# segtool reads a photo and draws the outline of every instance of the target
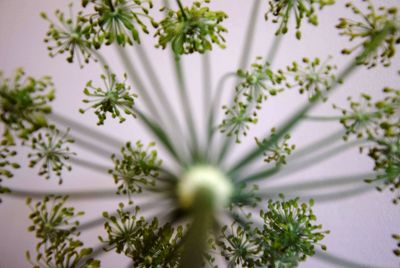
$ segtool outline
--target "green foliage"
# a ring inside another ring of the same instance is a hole
[[[162,164],[162,160],[158,159],[157,151],[152,149],[155,145],[155,143],[151,143],[145,148],[141,141],[137,141],[133,148],[129,141],[121,150],[122,158],[113,154],[111,157],[115,165],[114,169],[109,171],[113,175],[115,182],[118,186],[117,194],[127,194],[130,201],[132,193],[138,193],[142,192],[143,187],[154,187],[156,183],[156,179],[159,174],[159,170]]]
[[[9,169],[16,169],[21,168],[19,164],[15,162],[11,162],[10,158],[16,156],[17,152],[13,150],[11,150],[11,147],[6,145],[0,145],[0,194],[9,192],[11,191],[7,188],[2,186],[1,183],[4,178],[8,178],[8,179],[13,177],[13,172]],[[0,198],[0,202],[1,204],[1,200]]]
[[[71,171],[72,167],[68,162],[71,156],[76,154],[72,152],[71,153],[67,143],[73,143],[74,141],[68,137],[69,131],[68,129],[65,133],[61,133],[61,132],[53,126],[51,126],[42,133],[38,133],[36,136],[32,137],[30,147],[35,151],[27,155],[31,159],[29,163],[29,167],[34,167],[38,164],[40,164],[40,169],[38,175],[43,176],[48,180],[54,172],[59,179],[59,183],[62,184],[62,173],[64,169]]]
[[[290,19],[293,13],[295,15],[296,29],[296,38],[301,40],[301,32],[300,30],[303,19],[307,18],[309,23],[313,25],[318,25],[318,18],[315,10],[315,6],[317,6],[321,9],[327,5],[331,5],[335,4],[335,0],[268,0],[269,8],[265,15],[265,19],[268,20],[271,15],[275,18],[271,19],[273,23],[279,23],[279,27],[276,32],[276,35],[285,34],[288,32]]]
[[[258,231],[261,238],[263,249],[262,261],[272,267],[294,267],[298,265],[298,262],[305,260],[307,256],[311,256],[315,254],[315,247],[330,231],[321,231],[323,225],[315,225],[313,222],[317,219],[311,208],[314,202],[310,200],[309,204],[303,203],[299,205],[298,198],[285,201],[282,194],[279,201],[268,200],[268,211],[260,211],[260,215],[264,223],[262,229]],[[321,245],[322,250],[326,250],[325,246]]]
[[[135,207],[131,212],[123,210],[124,206],[121,202],[117,211],[117,216],[109,215],[106,211],[102,214],[107,221],[104,226],[108,234],[108,240],[99,237],[102,242],[106,242],[108,246],[105,250],[110,250],[115,249],[117,253],[122,253],[133,260],[133,267],[177,267],[180,259],[181,249],[179,246],[183,235],[183,229],[180,225],[176,230],[168,223],[160,227],[156,217],[151,222],[147,222],[143,217],[138,218],[139,207]]]
[[[225,48],[225,40],[221,33],[228,31],[221,24],[222,21],[228,17],[223,11],[212,11],[207,7],[201,6],[205,3],[211,2],[210,0],[200,1],[195,1],[191,7],[183,7],[180,0],[177,0],[179,7],[179,11],[166,10],[166,16],[163,20],[159,22],[159,28],[154,35],[158,38],[158,42],[157,47],[161,47],[164,49],[170,43],[173,51],[176,55],[189,54],[196,52],[203,53],[209,50],[212,50],[212,43],[217,44],[220,48]]]
[[[277,167],[283,165],[287,163],[286,160],[287,156],[289,156],[296,147],[293,143],[291,146],[288,142],[290,138],[290,134],[285,134],[282,139],[278,142],[278,141],[267,148],[264,153],[265,158],[264,161],[268,163],[275,162],[275,163]],[[276,138],[276,130],[277,129],[273,128],[271,130],[271,134],[269,138],[269,140],[275,140]],[[258,146],[261,146],[262,144],[267,142],[267,139],[262,140],[262,141],[256,138],[256,142]]]
[[[31,207],[31,199],[28,198],[27,203],[30,207],[32,211],[29,217],[32,221],[32,225],[27,229],[31,232],[35,232],[36,238],[40,240],[36,247],[37,254],[35,260],[32,260],[29,250],[26,254],[28,261],[32,264],[34,268],[41,267],[69,267],[73,268],[77,267],[94,268],[100,267],[100,261],[89,258],[92,252],[92,248],[82,248],[83,243],[75,238],[80,235],[77,229],[79,222],[73,219],[84,214],[80,212],[75,213],[74,207],[65,207],[65,203],[69,197],[65,196],[46,196],[43,201],[37,203]]]
[[[137,28],[140,27],[144,33],[148,33],[147,27],[141,19],[140,17],[147,17],[155,27],[157,25],[149,15],[149,9],[153,6],[151,0],[82,0],[83,8],[92,3],[93,5],[95,13],[88,16],[91,26],[91,30],[94,35],[93,44],[95,48],[99,48],[105,42],[106,46],[115,42],[124,47],[126,44],[133,45],[134,42],[140,44],[139,32]]]
[[[49,56],[53,57],[59,54],[67,53],[67,61],[71,63],[76,59],[82,69],[84,63],[89,63],[92,53],[92,44],[90,40],[92,35],[91,28],[88,19],[84,16],[82,12],[78,12],[75,18],[71,15],[68,19],[60,10],[55,10],[55,16],[58,21],[57,23],[53,22],[45,13],[41,13],[42,18],[49,22],[49,29],[44,40],[45,43],[48,43]],[[72,4],[69,5],[70,13],[72,15]]]
[[[357,39],[361,42],[351,48],[342,49],[342,54],[351,54],[360,47],[364,49],[363,53],[357,58],[357,63],[366,65],[370,68],[375,67],[379,62],[386,67],[391,64],[391,60],[395,54],[396,50],[395,46],[400,42],[400,21],[398,16],[396,7],[392,7],[388,8],[384,7],[375,8],[370,0],[363,0],[367,5],[367,12],[364,12],[359,8],[350,2],[346,4],[346,7],[351,8],[354,14],[359,16],[361,20],[359,21],[355,21],[351,19],[341,18],[339,23],[336,27],[341,31],[340,35],[348,37],[350,41]]]
[[[110,72],[107,66],[105,67],[107,74],[101,76],[105,89],[99,87],[95,87],[92,85],[92,81],[88,81],[84,90],[84,94],[93,99],[84,99],[83,103],[94,103],[85,110],[80,108],[80,113],[84,113],[90,109],[94,109],[98,119],[97,125],[103,125],[107,117],[107,113],[111,113],[112,118],[118,117],[120,123],[124,122],[126,118],[122,116],[122,112],[130,116],[136,117],[133,107],[135,103],[136,93],[130,93],[131,87],[126,85],[127,76],[124,73],[124,81],[118,82],[116,75]]]
[[[51,78],[46,76],[38,79],[28,76],[26,78],[23,69],[17,69],[12,79],[4,78],[0,71],[0,117],[1,121],[4,125],[4,130],[2,144],[15,144],[13,132],[17,134],[19,138],[26,139],[35,131],[43,127],[47,126],[47,121],[45,115],[51,112],[51,108],[48,103],[54,99],[54,87]]]
[[[309,99],[313,99],[316,96],[321,96],[325,101],[324,93],[330,89],[333,84],[336,80],[336,75],[332,73],[338,68],[334,65],[328,64],[330,57],[325,62],[321,63],[320,59],[318,58],[311,60],[307,58],[302,58],[302,64],[296,63],[298,62],[293,62],[292,65],[287,67],[287,77],[292,75],[294,82],[287,82],[286,85],[290,88],[294,87],[299,89],[299,91],[302,95],[304,92],[308,92]]]
[[[237,76],[242,80],[235,88],[235,93],[232,107],[224,106],[222,107],[225,112],[225,117],[219,127],[222,133],[225,133],[229,136],[235,135],[236,139],[236,142],[240,143],[241,136],[246,136],[251,124],[255,124],[258,120],[256,110],[261,109],[263,102],[267,100],[270,96],[274,96],[283,90],[277,86],[285,79],[282,73],[274,73],[270,68],[268,63],[263,64],[259,62],[262,60],[259,56],[257,62],[251,65],[251,70],[247,71],[239,69],[237,72]]]

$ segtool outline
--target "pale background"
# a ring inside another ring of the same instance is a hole
[[[0,0],[0,69],[9,77],[17,67],[24,67],[28,75],[36,76],[51,75],[57,88],[57,96],[53,104],[55,111],[123,142],[141,139],[146,143],[153,139],[138,121],[128,120],[123,126],[112,120],[107,120],[105,126],[97,127],[95,116],[89,112],[84,115],[79,114],[78,109],[86,106],[80,102],[83,97],[82,89],[88,80],[98,80],[101,69],[95,63],[83,68],[66,63],[64,55],[52,59],[47,56],[46,46],[42,41],[49,25],[39,17],[39,12],[45,11],[51,16],[56,8],[67,11],[67,0]],[[331,230],[331,234],[324,239],[330,253],[358,263],[360,267],[399,267],[399,259],[392,254],[395,244],[390,234],[400,232],[399,225],[400,216],[399,209],[391,204],[392,192],[377,193],[371,186],[360,183],[344,186],[344,190],[365,187],[360,195],[316,204],[315,212],[325,229]],[[343,8],[344,1],[338,0],[336,7],[329,7],[319,14],[320,28],[315,28],[304,23],[303,39],[300,43],[293,38],[293,31],[286,37],[277,55],[274,66],[283,67],[304,56],[325,58],[329,55],[335,56],[333,62],[342,68],[350,58],[339,56],[339,50],[347,45],[345,38],[339,37],[335,28],[339,16],[351,16],[350,11]],[[34,250],[36,242],[33,234],[27,232],[29,210],[22,199],[3,197],[3,202],[0,206],[0,268],[17,268],[30,267],[23,255],[26,250]],[[252,0],[213,0],[213,9],[223,9],[230,17],[224,24],[229,30],[227,37],[228,49],[222,50],[216,47],[211,55],[214,89],[218,78],[229,71],[236,71]],[[76,166],[71,173],[65,174],[63,187],[58,186],[56,178],[46,181],[26,166],[27,160],[22,160],[25,164],[13,180],[2,182],[6,185],[18,189],[45,190],[52,191],[94,189],[115,189],[112,177]],[[350,95],[357,96],[362,90],[378,97],[384,86],[398,87],[398,77],[396,73],[400,66],[397,56],[391,69],[378,68],[366,73],[363,67],[324,105],[314,110],[312,114],[336,114],[331,108],[331,103],[340,103],[345,107],[345,98]],[[295,181],[320,179],[333,176],[369,172],[372,168],[372,163],[366,155],[362,156],[354,149],[338,155],[313,167],[280,179],[278,175],[270,185],[286,185]],[[229,156],[228,162],[236,158],[250,146],[254,146],[254,136],[260,136],[285,118],[307,99],[293,91],[269,101],[265,106],[258,125],[254,127],[246,140]],[[168,53],[154,48],[155,39],[142,35],[142,42],[156,66],[168,95],[174,102],[176,111],[181,111],[177,98],[175,81]],[[262,7],[259,11],[256,32],[255,44],[251,52],[251,59],[265,55],[273,39],[275,26],[264,21],[263,16],[267,7],[266,1],[262,1]],[[335,123],[329,124],[303,123],[292,133],[293,141],[299,147],[342,127]],[[80,222],[98,217],[103,210],[114,211],[121,198],[69,201],[79,209],[87,212]],[[201,98],[202,82],[200,56],[191,56],[184,59],[185,67],[192,100]],[[124,267],[129,263],[126,258],[113,253],[101,255],[103,267]],[[97,156],[74,145],[73,149],[80,157],[108,166],[112,164],[108,157]],[[100,226],[80,235],[86,246],[98,246],[97,236],[105,233]],[[124,72],[113,48],[105,48],[104,53],[118,75]],[[119,151],[118,147],[97,140],[95,136],[88,134],[84,137],[110,153]],[[300,267],[338,267],[317,258],[311,258]],[[198,101],[193,104],[199,128],[202,121],[202,103]],[[376,1],[383,4],[400,6],[400,0]],[[138,62],[133,49],[129,48],[133,61]],[[303,196],[311,196],[322,192],[316,191]],[[233,89],[231,84],[225,90],[230,93]],[[75,11],[79,6],[79,1],[75,1]],[[162,2],[155,0],[155,6]],[[22,152],[19,159],[25,159]],[[165,155],[160,147],[161,156]],[[163,158],[168,166],[168,159]],[[157,209],[164,209],[156,204]],[[158,13],[157,8],[152,11]]]

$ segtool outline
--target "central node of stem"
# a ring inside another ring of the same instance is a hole
[[[180,204],[184,209],[189,209],[193,207],[196,197],[199,193],[204,191],[208,192],[214,209],[218,209],[228,204],[229,201],[233,193],[234,188],[230,180],[220,170],[213,166],[207,165],[198,165],[189,168],[183,175],[178,185],[177,193]]]

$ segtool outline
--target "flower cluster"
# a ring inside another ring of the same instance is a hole
[[[354,14],[358,15],[362,19],[359,21],[355,21],[351,19],[341,18],[339,23],[336,27],[341,31],[339,35],[348,36],[350,41],[357,39],[361,39],[360,43],[351,48],[342,49],[342,54],[350,54],[362,46],[364,50],[357,58],[357,63],[366,65],[370,68],[376,66],[379,62],[386,67],[390,65],[396,50],[395,46],[400,42],[400,20],[397,14],[397,7],[386,8],[384,7],[375,8],[370,0],[362,0],[367,3],[367,12],[365,13],[359,8],[350,2],[346,4],[346,7],[351,8]]]
[[[67,61],[71,63],[76,59],[82,69],[84,63],[89,63],[93,53],[92,50],[93,45],[90,40],[91,36],[91,27],[87,19],[84,17],[82,12],[78,12],[75,18],[71,17],[67,18],[64,13],[59,10],[55,10],[55,15],[58,21],[57,23],[53,22],[46,13],[41,13],[42,18],[49,22],[49,29],[44,40],[45,43],[48,43],[49,56],[53,57],[59,54],[67,53]],[[72,4],[69,5],[70,10],[70,14],[72,14]]]
[[[179,11],[167,10],[166,13],[166,17],[158,23],[160,27],[155,34],[158,38],[158,43],[157,47],[162,47],[163,49],[170,43],[173,51],[176,55],[189,54],[196,52],[203,53],[212,49],[212,43],[217,44],[220,48],[225,48],[225,40],[221,33],[228,31],[221,24],[222,21],[228,17],[223,11],[212,11],[207,7],[202,6],[203,1],[195,1],[191,7],[183,7],[180,1],[178,0],[179,7]],[[208,3],[210,0],[206,0],[203,2]]]
[[[396,90],[391,88],[386,88],[382,91],[386,96],[381,100],[373,102],[371,96],[364,94],[362,96],[362,101],[358,102],[353,101],[349,98],[351,111],[341,108],[343,116],[339,120],[346,129],[344,139],[347,140],[352,134],[360,138],[365,138],[373,144],[369,146],[368,154],[373,160],[375,164],[374,169],[378,173],[374,179],[369,178],[365,181],[369,182],[382,181],[383,185],[376,188],[381,191],[384,187],[389,187],[391,191],[397,191],[400,187],[400,121],[399,117],[400,109],[400,90]],[[395,204],[400,200],[400,196],[393,200]]]
[[[222,234],[217,243],[221,248],[221,252],[224,257],[230,263],[229,267],[237,267],[234,265],[241,265],[241,267],[296,267],[300,261],[304,261],[306,257],[314,255],[315,251],[315,247],[324,237],[330,231],[321,231],[322,226],[313,224],[316,218],[311,208],[314,203],[311,199],[309,204],[303,203],[299,205],[298,198],[286,201],[282,195],[280,195],[280,200],[275,201],[269,200],[267,212],[260,210],[260,216],[263,222],[262,226],[258,227],[253,227],[251,222],[241,220],[232,224],[230,229],[225,226],[222,230]],[[322,250],[326,250],[325,246],[321,245]]]
[[[155,27],[157,25],[149,15],[149,9],[152,8],[152,4],[151,0],[82,0],[83,7],[85,7],[89,4],[93,4],[95,13],[89,15],[89,19],[91,26],[91,31],[95,36],[93,40],[94,47],[98,48],[105,42],[106,46],[115,42],[123,47],[127,44],[131,45],[135,42],[139,44],[140,42],[138,27],[145,33],[149,33],[147,27],[141,19],[142,16],[149,19]]]
[[[324,237],[330,231],[321,231],[322,226],[314,224],[316,217],[311,208],[314,203],[311,199],[308,205],[307,203],[298,204],[298,198],[285,201],[283,195],[280,195],[281,200],[277,201],[268,200],[268,212],[261,211],[260,215],[264,222],[263,228],[259,232],[262,237],[263,251],[263,260],[275,267],[292,267],[297,266],[299,261],[304,261],[306,257],[314,255],[315,251],[315,247]],[[326,250],[325,246],[321,245],[322,250]]]
[[[298,88],[301,94],[307,92],[310,99],[321,96],[325,101],[324,92],[328,91],[336,80],[336,75],[332,72],[338,68],[334,65],[328,65],[329,59],[322,63],[318,57],[313,60],[307,58],[303,58],[302,61],[303,65],[293,61],[292,65],[287,67],[287,74],[293,76],[294,82],[287,82],[286,85],[290,88],[294,87]]]
[[[261,104],[268,99],[269,96],[274,96],[283,90],[277,86],[285,79],[282,73],[274,73],[266,62],[265,64],[260,63],[261,58],[257,57],[257,62],[251,65],[251,71],[240,70],[237,71],[237,76],[242,80],[236,87],[233,102],[233,107],[223,106],[225,113],[225,117],[219,127],[221,131],[229,136],[234,135],[236,136],[236,141],[240,142],[240,136],[246,136],[249,128],[249,124],[253,124],[257,123],[257,114],[255,109],[261,109]]]
[[[129,141],[121,150],[122,158],[113,154],[111,157],[114,163],[115,169],[108,171],[113,175],[115,182],[118,186],[117,194],[127,194],[131,201],[131,194],[141,192],[143,187],[155,186],[156,180],[159,174],[159,170],[163,161],[158,158],[157,151],[152,149],[155,145],[155,143],[151,143],[145,148],[141,141],[137,141],[134,148]]]
[[[107,73],[106,75],[101,75],[105,89],[99,87],[95,87],[92,85],[92,81],[87,82],[86,86],[83,92],[87,96],[94,99],[84,99],[83,103],[94,103],[86,109],[80,109],[80,113],[84,113],[88,110],[93,108],[98,118],[98,125],[103,125],[107,117],[107,113],[111,113],[112,118],[118,117],[120,124],[126,120],[123,116],[122,112],[130,116],[136,117],[133,107],[135,103],[136,94],[130,92],[131,87],[126,85],[127,76],[124,73],[124,81],[118,82],[116,75],[110,72],[107,66],[105,66]]]
[[[105,226],[108,236],[107,240],[100,237],[100,240],[108,244],[107,250],[115,249],[117,253],[123,253],[133,261],[133,267],[177,267],[181,256],[181,249],[180,245],[183,234],[183,228],[180,226],[175,229],[169,223],[160,227],[156,217],[151,222],[147,222],[143,217],[138,217],[139,208],[135,207],[132,212],[124,211],[124,205],[120,203],[116,216],[104,212],[103,215],[106,220]]]
[[[37,164],[41,164],[40,169],[38,174],[41,176],[45,176],[46,180],[50,178],[53,171],[59,179],[59,183],[62,184],[62,173],[64,169],[71,171],[72,167],[68,162],[71,156],[76,154],[71,152],[67,144],[75,142],[69,136],[68,138],[69,130],[64,133],[61,132],[53,126],[49,126],[44,133],[39,133],[35,136],[31,138],[31,142],[30,147],[35,151],[27,155],[31,158],[29,166],[34,168]]]
[[[268,20],[270,15],[274,16],[272,23],[279,23],[279,27],[277,31],[276,30],[276,35],[284,34],[288,32],[290,18],[294,13],[296,24],[296,35],[297,39],[301,39],[301,33],[300,29],[302,21],[306,17],[309,23],[313,25],[318,25],[318,18],[315,10],[315,6],[318,5],[320,9],[327,5],[333,5],[335,2],[335,0],[299,0],[295,1],[291,0],[271,0],[267,3],[269,4],[269,9],[265,15],[265,19]]]
[[[377,189],[381,191],[385,187],[389,187],[391,191],[399,191],[400,187],[400,133],[397,133],[397,135],[393,137],[388,137],[375,140],[374,146],[370,149],[368,155],[373,159],[375,163],[374,170],[378,172],[375,179],[370,179],[366,182],[383,181],[383,186],[378,186]],[[396,205],[400,200],[400,192],[393,201]]]
[[[296,147],[293,143],[291,146],[288,142],[290,138],[290,134],[285,134],[282,138],[280,142],[278,144],[278,141],[272,144],[265,149],[264,154],[265,158],[264,161],[268,163],[275,162],[276,166],[278,167],[278,166],[286,164],[286,160],[287,156],[289,156]],[[276,129],[272,127],[271,131],[270,140],[276,140]],[[262,141],[256,138],[256,141],[257,145],[258,145],[260,146],[268,141],[266,139],[262,140]]]
[[[54,89],[52,81],[50,77],[45,77],[38,79],[29,76],[25,78],[25,72],[21,69],[17,69],[13,79],[4,79],[0,71],[0,119],[4,126],[5,131],[3,135],[4,139],[1,143],[10,144],[15,144],[13,133],[17,133],[18,137],[25,139],[31,134],[42,127],[47,126],[47,122],[45,115],[51,112],[51,108],[48,103],[54,99]]]
[[[17,169],[21,167],[18,163],[9,161],[11,160],[9,159],[13,157],[18,153],[15,151],[10,149],[10,146],[4,145],[0,145],[0,194],[9,192],[8,188],[2,186],[1,183],[3,178],[9,178],[13,177],[13,172],[9,169]],[[1,198],[0,201],[1,203]]]
[[[35,262],[31,259],[29,251],[26,254],[29,261],[34,267],[80,267],[93,268],[100,267],[100,261],[89,258],[92,252],[92,248],[82,248],[83,243],[75,238],[80,234],[76,231],[80,223],[73,219],[84,214],[81,212],[75,213],[74,207],[65,207],[65,203],[69,197],[55,196],[46,196],[43,201],[36,203],[32,208],[31,203],[31,199],[27,199],[27,203],[30,207],[32,211],[29,218],[31,219],[33,224],[27,229],[31,232],[35,232],[36,238],[40,240],[36,247],[37,255]]]
[[[249,230],[244,228],[234,223],[230,227],[228,233],[228,227],[224,226],[221,231],[221,236],[217,242],[221,250],[221,254],[228,262],[228,267],[256,267],[261,266],[261,254],[262,246],[255,240],[253,235],[248,233]]]

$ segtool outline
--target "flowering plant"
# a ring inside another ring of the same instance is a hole
[[[123,124],[143,125],[152,136],[153,141],[145,142],[132,135],[129,141],[121,142],[59,114],[52,103],[57,94],[51,77],[35,78],[18,69],[10,79],[0,75],[0,116],[3,132],[0,155],[0,192],[7,206],[12,197],[25,197],[31,210],[29,231],[35,233],[38,243],[34,251],[26,251],[27,258],[32,267],[101,267],[102,254],[112,251],[127,256],[132,267],[295,267],[315,255],[323,260],[337,264],[358,265],[329,254],[323,241],[330,232],[319,222],[313,206],[324,200],[335,200],[344,195],[356,196],[360,189],[318,194],[313,190],[356,182],[365,184],[362,188],[390,189],[395,206],[400,201],[400,89],[384,85],[378,97],[363,92],[360,98],[348,97],[348,104],[333,104],[333,116],[315,112],[316,107],[328,107],[334,93],[344,87],[354,72],[361,70],[371,73],[380,68],[391,70],[396,58],[396,48],[400,42],[400,19],[396,6],[377,6],[370,0],[353,1],[344,5],[353,14],[339,19],[336,25],[339,35],[349,38],[351,47],[340,48],[348,63],[343,67],[336,63],[335,56],[293,58],[280,68],[276,66],[276,59],[284,39],[294,32],[293,42],[304,42],[308,39],[304,29],[307,25],[318,26],[321,12],[342,4],[331,0],[261,0],[247,1],[250,12],[239,65],[219,77],[213,74],[211,54],[229,47],[228,28],[229,13],[215,8],[210,0],[185,1],[117,0],[82,0],[78,12],[71,3],[66,11],[56,10],[54,17],[42,11],[41,16],[49,25],[44,41],[51,57],[61,57],[85,70],[96,64],[101,67],[100,81],[90,79],[83,88],[82,101],[85,107],[76,109],[85,116],[94,115],[94,125]],[[371,172],[334,178],[322,177],[318,183],[298,182],[287,188],[267,185],[269,180],[319,163],[349,148],[359,148],[361,155],[374,163]],[[65,184],[75,166],[107,176],[114,184],[112,190],[36,191],[14,187],[12,183],[19,180],[18,169],[28,160],[30,168],[38,169],[38,176]],[[75,198],[94,198],[98,200],[110,196],[120,201],[113,211],[106,210],[96,219],[79,220],[84,214],[67,203]],[[156,71],[156,65],[146,53],[148,38],[159,53],[170,53],[176,82],[177,102],[171,101],[170,87]],[[283,121],[268,127],[262,113],[275,101],[288,94],[294,95],[301,105]],[[324,124],[335,121],[342,129],[304,145],[296,139],[295,127],[312,122]],[[259,17],[275,37],[265,57],[257,56],[253,62],[249,52],[258,40],[254,29]],[[191,70],[186,69],[186,61],[198,56],[203,67],[201,116],[194,107],[198,92],[192,91]],[[90,229],[104,226],[95,247],[87,247],[80,236]],[[255,135],[246,151],[237,154],[233,162],[229,156],[252,136],[256,124],[265,134]],[[112,46],[123,65],[124,72],[114,71],[118,68],[107,52]],[[108,165],[83,156],[84,150],[108,158]],[[137,51],[137,58],[131,56],[131,46]],[[311,197],[300,193],[303,189],[310,191]],[[393,245],[399,240],[398,234],[393,234]],[[160,205],[164,208],[157,213],[151,212]],[[19,156],[29,149],[26,160]],[[392,251],[399,256],[399,248]],[[233,87],[228,83],[233,78]]]

